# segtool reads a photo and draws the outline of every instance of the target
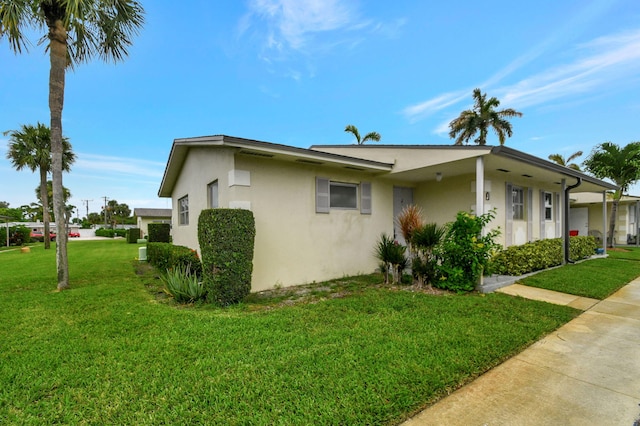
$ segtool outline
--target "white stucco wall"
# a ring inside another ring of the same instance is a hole
[[[192,150],[187,157],[181,174],[173,190],[173,243],[199,249],[197,238],[197,224],[199,213],[207,207],[207,184],[217,178],[219,183],[219,205],[222,209],[240,205],[253,211],[256,222],[256,234],[252,283],[252,292],[280,286],[284,287],[374,271],[379,265],[372,252],[381,232],[393,233],[392,201],[393,187],[390,183],[378,180],[368,173],[336,168],[313,166],[292,162],[238,155],[227,149]],[[323,177],[336,181],[353,183],[370,182],[372,186],[372,215],[361,214],[359,210],[332,210],[327,214],[315,213],[315,193],[316,177]],[[177,199],[189,195],[189,225],[179,225]],[[229,186],[229,170],[240,171],[232,176],[240,176],[240,184]]]

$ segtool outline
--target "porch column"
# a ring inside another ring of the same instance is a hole
[[[607,245],[607,192],[603,190],[603,239],[602,244],[604,252],[605,256],[606,255]]]
[[[565,265],[567,262],[569,250],[569,241],[568,226],[569,228],[568,219],[569,215],[568,214],[568,198],[566,180],[565,178],[561,179],[562,203],[562,209],[561,213],[563,218],[561,221],[561,236],[563,251],[563,258],[562,265]]]
[[[640,222],[639,220],[640,210],[640,201],[637,201],[635,205],[635,213],[634,224],[635,230],[634,228],[634,233],[636,237],[635,242],[636,240],[636,246],[640,246],[640,233],[638,232],[640,228],[639,226]]]
[[[484,202],[485,198],[484,185],[484,158],[480,155],[476,160],[476,211],[476,215],[479,216],[484,214]],[[482,235],[486,234],[484,228],[482,230]]]

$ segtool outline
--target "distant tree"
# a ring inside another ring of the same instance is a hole
[[[46,197],[47,186],[47,176],[51,169],[51,130],[45,125],[38,122],[36,126],[28,125],[22,125],[20,130],[4,132],[10,136],[7,157],[15,168],[19,171],[26,167],[34,173],[37,169],[40,175],[39,198],[42,202],[44,207],[43,221],[44,225],[44,249],[50,249],[49,233],[50,229],[50,198]],[[68,139],[63,136],[62,141],[63,148],[62,169],[68,172],[71,165],[75,160],[75,155]]]
[[[450,122],[449,125],[450,130],[449,134],[450,138],[456,138],[455,145],[468,144],[469,140],[479,132],[478,137],[473,141],[479,145],[486,145],[488,131],[491,126],[499,139],[500,145],[504,144],[506,137],[512,137],[512,127],[510,122],[505,118],[516,117],[520,117],[524,114],[513,109],[505,109],[498,111],[494,110],[501,104],[497,98],[493,97],[486,99],[486,94],[481,93],[481,89],[473,89],[474,106],[472,109],[463,111],[460,116]]]
[[[10,220],[15,221],[20,221],[24,220],[23,213],[21,209],[20,208],[16,208],[0,207],[0,216],[4,216],[10,218]]]
[[[381,135],[376,132],[371,132],[365,135],[362,139],[356,126],[352,125],[347,125],[344,131],[352,134],[355,136],[358,145],[362,145],[368,141],[372,141],[379,142],[381,139]]]
[[[4,201],[0,201],[0,208],[9,208],[9,203]]]
[[[55,220],[55,215],[52,209],[53,189],[53,185],[51,180],[46,181],[46,202],[43,202],[42,196],[40,193],[40,187],[36,188],[36,196],[39,203],[38,205],[41,212],[43,211],[45,204],[49,209],[48,215]],[[64,187],[63,188],[64,199],[65,205],[69,199],[70,199],[72,195],[68,188]],[[44,216],[44,212],[42,215]]]
[[[640,142],[632,142],[622,148],[616,144],[609,142],[605,142],[595,147],[588,158],[584,161],[583,165],[587,171],[596,177],[602,179],[609,179],[619,186],[621,190],[615,192],[612,203],[612,208],[609,220],[609,232],[607,241],[608,247],[613,247],[613,239],[618,207],[620,199],[628,192],[629,187],[640,179]]]
[[[575,163],[570,163],[575,159],[583,155],[583,151],[577,151],[565,159],[561,154],[551,154],[548,158],[552,161],[560,165],[579,171],[582,171],[579,165]]]
[[[107,61],[120,61],[127,55],[127,49],[131,44],[132,37],[142,25],[144,21],[144,11],[141,5],[134,0],[0,0],[0,39],[7,37],[10,48],[18,54],[29,45],[26,35],[33,34],[33,29],[49,31],[40,39],[47,42],[46,49],[50,59],[49,82],[49,101],[51,136],[52,170],[54,193],[54,209],[57,214],[57,225],[60,230],[64,225],[64,213],[62,173],[64,169],[63,156],[62,115],[64,100],[66,69],[74,63],[86,62],[96,56]],[[67,250],[67,239],[65,233],[57,242],[56,259],[58,291],[69,288],[69,276]]]
[[[89,223],[95,225],[95,224],[99,224],[103,222],[103,218],[101,214],[100,213],[92,212],[91,214],[90,212],[87,219]]]
[[[102,222],[110,223],[113,227],[114,226],[119,223],[127,223],[129,218],[131,217],[131,210],[128,205],[124,203],[120,203],[116,200],[109,200],[106,206],[106,212],[103,206],[101,217],[102,217]]]

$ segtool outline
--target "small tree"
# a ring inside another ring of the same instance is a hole
[[[612,206],[611,215],[609,219],[609,232],[607,240],[608,247],[613,247],[613,239],[619,202],[623,195],[627,193],[630,186],[640,179],[640,142],[632,142],[622,148],[615,144],[610,142],[605,142],[595,147],[583,164],[588,172],[601,179],[606,178],[611,180],[620,187],[620,190],[615,192],[613,199]]]

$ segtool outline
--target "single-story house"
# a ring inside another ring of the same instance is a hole
[[[151,223],[167,223],[171,224],[172,209],[148,208],[134,208],[134,215],[137,219],[137,226],[141,231],[141,237],[148,235],[148,225]]]
[[[592,235],[601,241],[605,228],[609,233],[609,222],[612,212],[613,194],[607,194],[603,201],[602,194],[587,193],[571,194],[571,208],[570,227],[581,235]],[[637,219],[640,213],[640,196],[622,196],[618,206],[614,239],[614,244],[637,244],[638,229],[640,225]]]
[[[568,195],[570,191],[602,193],[618,187],[582,173],[504,146],[386,145],[316,145],[307,149],[222,135],[174,140],[158,195],[172,198],[172,235],[174,243],[198,249],[197,228],[200,211],[209,208],[245,208],[255,213],[256,229],[252,291],[258,291],[279,286],[287,286],[374,271],[379,265],[373,254],[376,243],[383,232],[402,240],[393,220],[405,206],[413,203],[423,208],[426,221],[443,224],[454,220],[458,211],[486,212],[495,208],[496,216],[488,227],[501,229],[500,243],[507,246],[540,239],[561,237],[568,224]]]

